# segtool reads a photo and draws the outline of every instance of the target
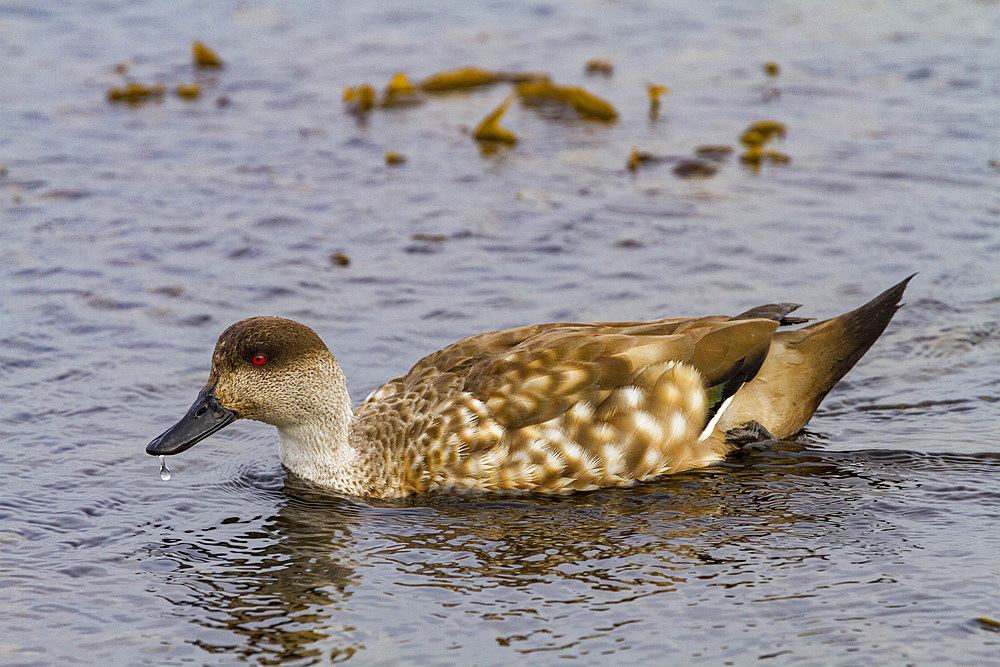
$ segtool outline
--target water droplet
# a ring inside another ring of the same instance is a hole
[[[171,476],[171,472],[167,466],[165,460],[164,456],[159,456],[160,466],[160,478],[164,481],[170,480]]]

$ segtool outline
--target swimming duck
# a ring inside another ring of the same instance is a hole
[[[149,455],[177,455],[238,418],[247,418],[277,426],[281,461],[291,472],[349,495],[393,498],[433,491],[512,491],[558,493],[630,484],[718,462],[749,439],[785,439],[803,428],[827,393],[880,336],[898,307],[909,277],[855,311],[797,329],[778,331],[780,327],[809,321],[789,315],[799,304],[781,303],[756,307],[738,315],[665,319],[643,322],[541,324],[480,334],[459,341],[420,360],[410,371],[375,390],[353,411],[340,366],[318,335],[306,325],[278,317],[254,317],[235,323],[222,333],[214,350],[209,380],[184,418],[147,445]]]

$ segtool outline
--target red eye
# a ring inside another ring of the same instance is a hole
[[[266,359],[264,355],[259,354],[252,358],[252,364],[259,366],[265,363]]]

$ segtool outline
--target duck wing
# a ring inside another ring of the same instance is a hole
[[[629,388],[641,394],[652,392],[663,371],[677,363],[687,364],[701,374],[705,389],[751,378],[763,361],[777,323],[760,319],[735,321],[724,318],[701,318],[645,323],[571,324],[552,326],[520,340],[490,341],[491,352],[464,358],[446,372],[462,374],[462,389],[484,403],[493,417],[506,429],[517,429],[551,420],[582,401],[599,409],[618,390]],[[500,332],[500,337],[507,339],[506,332]]]

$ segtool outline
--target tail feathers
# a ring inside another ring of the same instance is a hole
[[[787,315],[802,306],[801,304],[785,302],[780,303],[770,304],[755,307],[731,318],[733,320],[751,319],[760,318],[773,320],[778,322],[782,326],[801,324],[811,321],[811,318],[789,317]]]
[[[912,275],[859,308],[843,315],[792,331],[779,331],[773,335],[769,352],[756,376],[739,389],[717,423],[717,431],[727,432],[754,421],[779,439],[791,436],[805,425],[829,391],[857,362],[881,335],[900,305],[900,300]],[[747,313],[759,313],[775,305],[754,308]],[[780,313],[780,307],[770,319],[783,319],[787,313]]]
[[[831,385],[843,377],[867,351],[883,332],[896,311],[902,306],[901,299],[909,281],[917,274],[913,274],[859,308],[838,317],[803,328],[801,332],[810,332],[800,345],[804,352],[814,349],[813,355],[823,354],[824,348],[829,348],[831,353],[835,352],[831,369],[833,377]]]

